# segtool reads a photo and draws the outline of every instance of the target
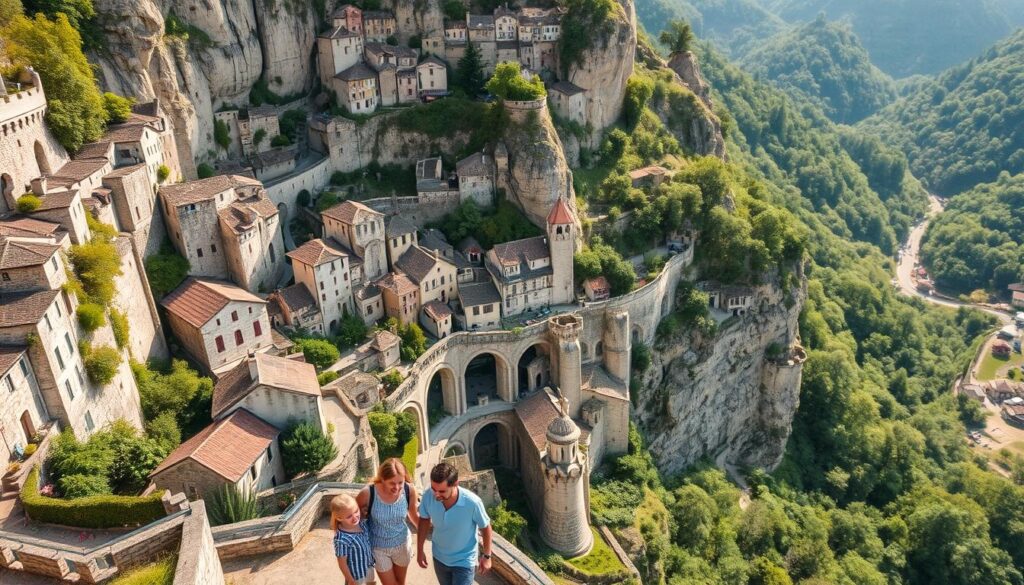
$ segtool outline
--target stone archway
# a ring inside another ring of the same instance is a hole
[[[465,447],[460,441],[454,441],[449,443],[444,453],[443,458],[461,455],[467,455],[467,451]]]
[[[458,396],[458,384],[455,373],[449,366],[441,365],[427,378],[428,382],[425,399],[426,409],[426,420],[428,428],[431,428],[448,415],[457,415],[461,412]]]
[[[642,343],[645,339],[644,335],[644,331],[640,325],[634,325],[632,329],[632,343]]]
[[[503,400],[507,402],[514,402],[517,391],[512,387],[512,374],[507,360],[498,353],[488,350],[484,350],[474,355],[467,361],[463,374],[463,387],[465,391],[465,403],[467,408],[488,403],[493,400]]]
[[[478,470],[498,467],[515,468],[512,434],[508,426],[499,421],[492,421],[480,427],[475,433],[472,440],[471,463],[474,470]]]
[[[664,317],[668,315],[670,308],[670,298],[667,293],[662,299],[661,306],[661,317]]]
[[[427,434],[427,430],[425,427],[425,421],[422,410],[418,404],[414,403],[410,403],[401,411],[410,413],[415,417],[417,424],[416,435],[419,439],[418,443],[417,455],[424,453],[429,445],[429,440]],[[409,470],[411,475],[414,470]]]
[[[52,172],[49,162],[46,156],[45,150],[41,143],[37,140],[34,144],[34,154],[40,173],[46,175],[51,174]]]
[[[524,350],[517,361],[518,387],[518,393],[525,393],[532,392],[551,383],[551,364],[550,345],[546,342],[537,342]]]

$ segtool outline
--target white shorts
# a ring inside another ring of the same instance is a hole
[[[379,572],[385,573],[392,570],[394,565],[405,567],[410,566],[412,555],[411,538],[407,537],[406,542],[399,546],[388,548],[374,548],[372,552],[375,562],[375,569]]]

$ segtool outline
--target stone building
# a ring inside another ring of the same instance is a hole
[[[363,57],[363,39],[360,33],[343,25],[336,24],[334,28],[318,35],[317,39],[318,57],[318,65],[321,84],[325,87],[333,88],[335,76],[360,62]],[[354,10],[359,11],[356,7],[348,7]]]
[[[568,405],[564,395],[560,400],[560,413],[549,425],[546,434],[547,445],[541,461],[545,487],[543,495],[543,514],[541,518],[540,534],[546,543],[568,559],[588,553],[593,543],[593,536],[589,525],[586,492],[589,472],[586,454],[580,449],[579,442],[581,435],[580,429],[568,414]]]
[[[586,99],[585,90],[567,81],[559,81],[548,86],[548,95],[553,111],[560,117],[584,126],[586,125],[585,112]]]
[[[224,486],[233,486],[242,493],[256,492],[270,488],[286,481],[277,440],[281,430],[244,409],[238,409],[225,418],[217,420],[180,445],[148,475],[155,488],[184,494],[190,499],[208,498]]]
[[[331,86],[337,96],[338,104],[346,109],[349,113],[358,114],[368,114],[376,111],[379,101],[377,72],[361,62],[342,71],[334,76]]]
[[[452,331],[452,322],[453,312],[447,304],[435,300],[424,304],[421,312],[420,323],[429,334],[438,339],[441,339],[449,335]]]
[[[350,264],[357,264],[361,267],[362,279],[371,280],[387,273],[387,261],[385,239],[384,215],[358,202],[349,200],[326,210],[322,213],[325,237],[332,238],[342,245],[350,257],[354,256],[355,260],[350,259]]]
[[[396,87],[398,103],[403,104],[414,103],[418,101],[418,96],[417,73],[415,69],[404,69],[396,72]]]
[[[265,352],[272,348],[271,329],[265,301],[243,289],[226,282],[209,279],[190,277],[174,291],[166,296],[161,302],[166,311],[167,323],[176,338],[186,352],[209,372],[219,374],[231,368],[252,351]]]
[[[344,4],[336,9],[331,15],[332,27],[344,27],[348,30],[360,36],[363,34],[363,13],[361,9],[350,4]]]
[[[279,212],[267,196],[259,181],[236,175],[221,175],[205,179],[161,187],[160,193],[168,234],[180,254],[189,259],[191,275],[218,278],[228,274],[235,283],[249,290],[271,290],[281,278],[284,270],[283,237],[278,226]]]
[[[250,156],[271,148],[270,143],[272,139],[280,134],[280,125],[276,110],[269,106],[251,107],[239,112],[237,119],[238,133],[243,155]]]
[[[129,233],[136,248],[145,256],[157,254],[166,236],[166,232],[162,216],[156,209],[156,191],[151,186],[146,165],[141,163],[116,169],[102,177],[102,186],[109,190],[116,218],[115,226],[120,231]]]
[[[464,202],[471,199],[475,201],[480,207],[492,207],[494,203],[495,179],[496,168],[494,159],[485,153],[479,151],[459,161],[456,165],[456,173],[458,177],[460,201]]]
[[[494,16],[495,40],[499,42],[506,41],[518,41],[518,19],[515,12],[504,6],[500,6],[494,10]]]
[[[384,43],[390,37],[397,33],[397,22],[393,13],[388,11],[372,10],[364,10],[362,14],[362,23],[364,36],[367,42],[373,42]]]
[[[428,251],[418,246],[412,246],[403,254],[395,264],[395,270],[404,274],[418,287],[419,293],[418,301],[421,306],[433,301],[448,302],[457,296],[456,268],[454,264],[440,255],[437,251]]]
[[[385,314],[389,317],[393,317],[403,324],[408,324],[416,322],[420,307],[418,300],[419,294],[419,287],[404,274],[400,273],[389,273],[374,283],[376,287],[381,289]]]
[[[468,41],[476,46],[480,53],[482,68],[486,76],[492,74],[497,64],[497,50],[494,21],[494,17],[490,15],[472,15],[467,13],[466,18],[467,37]]]
[[[435,97],[447,95],[448,91],[447,76],[447,67],[444,62],[435,56],[429,56],[417,65],[416,68],[418,91],[420,97]]]
[[[573,256],[575,248],[575,222],[571,211],[561,197],[547,217],[547,236],[540,236],[499,244],[487,253],[485,264],[502,299],[502,315],[507,316],[515,315],[554,304],[565,304],[573,302]]]
[[[268,313],[271,324],[275,327],[284,326],[303,329],[318,335],[324,335],[324,329],[322,317],[315,299],[302,283],[297,283],[275,291],[268,296]]]
[[[363,285],[358,285],[353,292],[354,301],[358,312],[367,326],[371,326],[384,317],[385,313],[383,294],[380,288],[373,284],[367,284]]]
[[[212,416],[216,421],[239,409],[245,409],[280,429],[284,429],[294,422],[307,422],[326,432],[321,393],[315,366],[301,361],[301,354],[295,357],[280,357],[257,353],[247,357],[218,379],[213,391]]]
[[[0,403],[0,461],[11,461],[15,452],[22,452],[35,435],[50,419],[39,387],[27,354],[28,346],[0,346],[0,391],[4,398]]]
[[[336,334],[343,318],[355,314],[350,276],[349,257],[333,240],[314,239],[286,254],[291,258],[296,284],[302,284],[313,298],[320,314],[320,321],[324,326],[324,333],[328,335]]]
[[[490,282],[481,282],[479,283],[463,284],[459,286],[459,303],[461,307],[461,313],[456,320],[462,329],[468,331],[487,331],[499,328],[501,323],[501,298],[495,286]]]
[[[418,245],[418,238],[417,231],[415,227],[399,215],[393,215],[387,219],[385,231],[387,243],[387,251],[389,264],[393,270],[400,257],[413,246]]]
[[[458,180],[452,173],[445,174],[441,157],[433,157],[417,161],[416,168],[416,185],[417,195],[421,197],[429,197],[437,195],[444,195],[458,191]]]
[[[16,199],[29,190],[32,179],[51,172],[68,162],[68,155],[49,131],[44,121],[47,105],[44,89],[38,74],[29,67],[17,80],[0,79],[0,149],[0,212],[14,210]]]

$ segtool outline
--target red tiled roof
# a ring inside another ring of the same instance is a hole
[[[110,164],[108,160],[101,158],[93,158],[89,159],[78,159],[70,161],[53,173],[53,178],[61,178],[68,179],[75,182],[81,181],[100,171],[106,166]]]
[[[280,433],[278,429],[244,409],[238,409],[226,418],[216,421],[182,444],[151,472],[150,478],[187,459],[191,459],[231,482],[236,482],[245,474]]]
[[[61,229],[60,224],[26,217],[17,217],[0,220],[0,236],[23,236],[28,235],[53,236]]]
[[[543,389],[534,393],[530,396],[518,402],[515,406],[515,411],[525,428],[536,448],[540,450],[545,449],[547,444],[546,433],[549,425],[560,413],[558,408],[552,401],[548,392]]]
[[[235,188],[246,186],[262,186],[262,182],[239,175],[219,175],[208,178],[160,187],[160,194],[168,203],[172,207],[193,203],[209,199],[219,193]]]
[[[418,291],[418,286],[403,273],[389,273],[374,283],[377,287],[388,289],[400,297],[414,292]]]
[[[37,324],[60,292],[59,290],[44,290],[40,291],[13,293],[0,293],[0,327],[10,327]]]
[[[0,376],[5,374],[17,364],[22,355],[24,355],[27,350],[27,346],[0,346]]]
[[[190,277],[174,291],[167,295],[160,303],[169,311],[196,327],[200,327],[210,320],[214,315],[232,301],[259,303],[266,303],[266,301],[239,287],[223,281]]]
[[[264,354],[258,353],[253,357],[247,358],[220,378],[214,388],[212,402],[212,415],[215,419],[246,396],[256,385],[263,385],[310,396],[322,396],[314,366],[305,362]],[[250,364],[254,360],[256,368],[256,378],[251,377]]]
[[[16,241],[0,237],[0,269],[14,269],[40,265],[46,262],[60,249],[60,245],[52,244]]]
[[[440,321],[451,316],[453,311],[445,304],[439,301],[432,301],[423,306],[423,310],[433,321]]]
[[[573,213],[563,198],[559,197],[546,220],[549,225],[562,225],[575,223]]]
[[[353,201],[345,201],[322,212],[321,216],[328,217],[341,221],[347,224],[353,224],[358,215],[362,213],[367,213],[378,216],[383,215],[361,203]]]
[[[347,257],[347,253],[335,245],[333,239],[324,240],[318,238],[307,242],[295,249],[287,253],[287,256],[306,265],[316,266],[342,258]]]

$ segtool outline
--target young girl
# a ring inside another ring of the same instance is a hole
[[[345,493],[333,498],[331,502],[331,528],[335,532],[334,547],[339,566],[345,578],[345,585],[364,585],[370,581],[372,568],[374,564],[367,521],[361,519],[361,513],[355,499]]]
[[[360,491],[356,498],[357,503],[370,524],[375,566],[381,585],[405,585],[408,567],[412,559],[410,532],[408,522],[418,523],[417,505],[418,494],[411,484],[411,478],[401,459],[389,458],[382,463],[372,483]]]

